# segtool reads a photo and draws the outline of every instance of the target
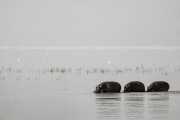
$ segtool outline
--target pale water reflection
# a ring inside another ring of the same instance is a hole
[[[161,92],[163,93],[150,93],[149,96],[147,92],[147,109],[148,119],[153,120],[159,119],[162,120],[169,119],[169,93],[164,92],[166,93]]]
[[[96,109],[97,117],[99,119],[112,119],[116,120],[117,118],[117,120],[121,118],[121,99],[120,94],[97,94],[96,97],[96,107],[97,111]]]
[[[123,107],[124,111],[124,115],[128,120],[135,119],[141,120],[145,119],[145,97],[144,93],[126,93],[122,94],[124,95],[124,105]]]
[[[178,119],[180,112],[180,103],[178,102],[174,103],[173,101],[175,101],[180,100],[179,92],[174,91],[176,92],[167,92],[147,93],[129,93],[109,94],[100,94],[96,95],[96,109],[97,119],[107,120],[108,119],[117,120],[115,119],[132,120],[136,119],[141,120],[178,120]]]

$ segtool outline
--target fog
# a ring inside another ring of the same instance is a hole
[[[73,46],[88,46],[86,45],[95,46],[133,46],[140,45],[138,46],[151,45],[180,45],[180,0],[132,0],[115,0],[111,1],[107,0],[75,0],[77,1],[71,0],[33,0],[29,1],[19,0],[1,0],[0,3],[0,38],[1,46],[5,45],[8,46],[16,45],[17,46],[25,46],[29,45],[34,46],[40,45],[41,46],[55,46],[53,45],[60,46],[68,45]]]

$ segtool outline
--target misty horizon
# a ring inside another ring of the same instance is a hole
[[[180,1],[176,0],[149,0],[151,1],[137,0],[133,1],[127,0],[115,0],[111,1],[107,0],[93,0],[87,1],[81,0],[71,1],[60,1],[56,0],[50,1],[46,0],[40,1],[33,0],[29,1],[15,0],[17,1],[9,0],[0,0],[0,13],[1,17],[0,22],[0,38],[1,46],[63,46],[149,46],[167,46],[180,45]]]

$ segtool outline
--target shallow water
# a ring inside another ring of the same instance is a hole
[[[90,50],[21,50],[0,50],[1,57],[0,60],[0,120],[70,120],[117,120],[121,119],[126,120],[132,120],[136,119],[141,120],[177,120],[180,116],[180,89],[179,85],[180,71],[180,61],[179,50],[100,50],[94,51]],[[132,93],[100,94],[94,94],[93,92],[98,84],[105,81],[115,81],[121,83],[122,91],[125,84],[131,81],[142,81],[146,87],[151,83],[158,80],[167,81],[170,85],[169,92],[143,93]]]
[[[6,79],[0,81],[0,110],[1,108],[0,119],[3,120],[18,120],[22,119],[31,120],[48,120],[50,119],[57,120],[61,119],[66,120],[70,120],[74,119],[81,120],[85,119],[88,120],[106,120],[110,119],[114,120],[119,119],[130,120],[134,119],[145,120],[143,119],[152,120],[165,120],[163,119],[172,120],[177,120],[180,116],[180,91],[171,91],[174,89],[180,89],[175,87],[173,88],[168,92],[146,93],[123,93],[109,94],[111,93],[103,94],[94,94],[93,92],[97,84],[103,81],[101,78],[109,76],[110,75],[97,75],[97,77],[94,75],[77,76],[66,74],[61,79],[57,79],[58,75],[54,74],[50,74],[44,75],[44,80],[42,75],[34,79],[23,79],[23,75],[21,72],[20,74],[6,73],[4,75]],[[125,83],[127,81],[119,80],[118,76],[114,76],[114,80],[120,83]],[[170,86],[175,86],[172,82]],[[124,84],[120,85],[124,87]]]

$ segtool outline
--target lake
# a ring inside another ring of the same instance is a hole
[[[81,120],[117,120],[121,119],[126,120],[131,120],[135,119],[144,120],[177,120],[180,116],[180,89],[179,85],[180,71],[180,59],[179,50],[117,50],[99,50],[97,51],[85,50],[21,50],[7,49],[9,50],[1,50],[0,67],[0,120],[50,120],[48,119],[57,120],[61,119],[64,120],[70,120],[74,119]],[[131,81],[140,81],[144,83],[146,88],[150,83],[161,80],[170,83],[170,88],[168,92],[144,93],[122,93],[125,84]],[[120,93],[93,94],[93,92],[98,84],[105,81],[115,81],[120,83],[122,88]]]

